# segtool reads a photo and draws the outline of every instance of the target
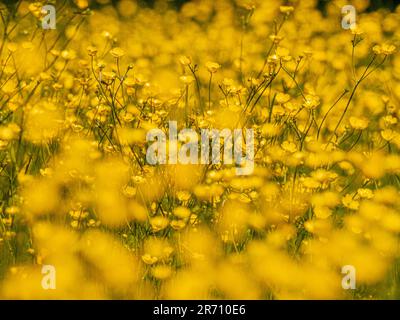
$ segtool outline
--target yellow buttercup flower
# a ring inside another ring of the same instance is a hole
[[[375,54],[382,55],[389,55],[393,54],[396,50],[396,46],[389,44],[383,44],[381,45],[376,45],[373,47],[373,51]]]
[[[359,130],[363,130],[367,128],[369,123],[369,121],[365,118],[350,117],[349,121],[352,128]]]
[[[110,51],[111,55],[115,58],[120,58],[124,56],[125,55],[125,51],[121,48],[120,47],[116,47],[114,48]]]
[[[178,207],[174,209],[173,214],[179,218],[184,219],[189,217],[191,213],[189,209],[184,207]]]
[[[305,101],[303,102],[303,106],[307,109],[311,109],[311,110],[316,108],[320,105],[320,101],[319,97],[311,95],[306,95],[305,97]]]
[[[161,216],[157,216],[157,217],[150,218],[150,224],[152,228],[153,231],[156,232],[160,231],[166,228],[169,224],[169,220],[166,218]]]
[[[210,73],[214,73],[217,72],[218,68],[219,70],[221,66],[218,63],[214,62],[207,62],[206,65],[207,68]]]
[[[292,6],[280,6],[280,8],[279,8],[282,13],[289,14],[294,11],[294,7]]]

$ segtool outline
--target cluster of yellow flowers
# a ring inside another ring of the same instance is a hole
[[[57,17],[56,30],[41,28],[43,2],[17,1],[0,7],[0,298],[220,299],[400,298],[399,249],[400,217],[400,56],[395,52],[400,43],[400,5],[393,13],[387,9],[369,10],[369,0],[331,0],[322,9],[316,0],[191,0],[177,8],[169,1],[159,0],[147,8],[134,0],[108,1],[54,1]],[[146,161],[146,133],[154,127],[167,131],[168,121],[177,121],[179,128],[254,129],[255,165],[253,175],[237,176],[233,165],[220,164],[196,165],[175,164],[151,166]],[[357,27],[347,31],[341,28],[341,8],[350,3],[357,9]],[[343,290],[341,269],[347,264],[356,268],[356,290]],[[42,285],[42,267],[51,264],[56,270],[56,289],[45,290]]]

